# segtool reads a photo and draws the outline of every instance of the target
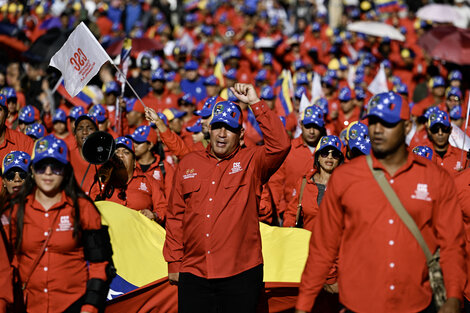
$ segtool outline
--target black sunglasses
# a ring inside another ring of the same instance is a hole
[[[4,178],[8,181],[14,181],[17,173],[19,174],[20,179],[24,181],[25,180],[27,176],[27,172],[24,171],[20,169],[15,169],[7,172],[4,176]]]
[[[430,132],[433,134],[437,134],[439,131],[439,129],[442,130],[443,133],[450,133],[451,131],[451,126],[447,126],[447,127],[443,125],[437,124],[430,128]]]
[[[336,150],[323,150],[320,152],[320,156],[324,158],[326,158],[331,154],[333,158],[333,159],[338,160],[341,158],[341,152],[340,152]]]
[[[33,167],[36,173],[39,174],[44,174],[46,171],[49,166],[53,175],[63,175],[65,169],[64,165],[58,162],[40,162],[35,164],[34,163]]]

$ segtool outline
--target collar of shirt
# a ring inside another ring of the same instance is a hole
[[[42,211],[49,211],[60,208],[61,207],[65,205],[68,201],[69,200],[64,191],[61,192],[61,199],[55,204],[50,208],[47,210],[45,210],[41,203],[38,202],[35,197],[35,193],[37,188],[38,187],[34,188],[30,195],[27,196],[27,203],[34,209]]]
[[[294,148],[298,148],[303,146],[307,148],[308,148],[306,143],[304,141],[302,137],[302,135],[300,135],[300,136],[296,138],[291,141],[293,149]]]
[[[410,169],[413,163],[424,164],[424,158],[420,157],[413,153],[408,149],[407,150],[408,154],[406,162],[403,166],[399,168],[393,176],[390,175],[385,168],[381,162],[377,159],[375,157],[373,153],[371,153],[372,161],[373,168],[377,169],[381,169],[387,176],[392,177],[396,177],[402,173],[405,172]]]

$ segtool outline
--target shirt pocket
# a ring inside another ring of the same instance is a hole
[[[182,193],[184,201],[187,203],[191,200],[194,194],[200,190],[201,186],[201,182],[198,178],[193,180],[187,180],[183,181],[182,186]]]

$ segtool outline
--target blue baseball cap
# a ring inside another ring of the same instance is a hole
[[[424,116],[426,120],[428,120],[431,114],[434,113],[438,112],[439,110],[440,109],[436,106],[432,106],[434,107],[430,107],[427,109],[426,110],[423,115]]]
[[[340,139],[340,138],[334,135],[330,135],[326,136],[323,136],[319,141],[315,150],[315,154],[316,154],[326,148],[331,148],[335,149],[341,153],[342,143]]]
[[[176,78],[176,72],[172,71],[169,72],[168,72],[164,75],[164,79],[169,82],[171,82],[175,80]]]
[[[460,105],[455,105],[450,111],[449,115],[452,121],[453,120],[457,120],[461,118],[462,118],[462,109]]]
[[[364,82],[364,74],[358,73],[357,73],[354,78],[353,83],[356,85],[358,85]]]
[[[192,126],[186,127],[186,130],[192,133],[198,133],[202,131],[202,118],[199,118]]]
[[[28,172],[30,163],[31,163],[31,159],[30,155],[22,151],[13,151],[9,153],[3,158],[2,165],[2,175],[4,175],[10,170],[14,168],[17,168],[23,170],[24,172]]]
[[[454,70],[450,72],[448,76],[449,81],[458,80],[458,81],[462,81],[463,77],[461,72],[458,70]]]
[[[86,113],[84,108],[80,106],[75,106],[77,107],[74,107],[70,110],[68,118],[75,119],[75,120],[80,116]]]
[[[295,90],[294,96],[296,97],[294,98],[301,99],[302,95],[302,94],[306,94],[306,88],[303,86],[298,86]]]
[[[321,80],[325,85],[332,86],[334,85],[334,78],[330,77],[332,76],[325,75]]]
[[[302,60],[298,59],[294,61],[294,67],[295,71],[296,71],[302,68],[306,68],[306,65]]]
[[[428,128],[432,128],[433,126],[437,124],[441,124],[446,127],[450,127],[451,126],[449,116],[446,112],[442,111],[439,110],[439,111],[433,113],[429,116],[428,123]]]
[[[234,103],[230,101],[221,101],[214,106],[212,118],[210,125],[217,123],[222,123],[227,125],[232,128],[236,129],[242,126],[243,118],[242,114],[239,107]]]
[[[229,58],[235,58],[240,59],[241,57],[241,53],[239,48],[235,47],[233,47],[230,51]]]
[[[156,132],[152,127],[144,125],[140,125],[131,135],[127,136],[130,137],[134,142],[139,143],[147,142],[147,141],[151,143],[156,143],[158,139],[158,136]]]
[[[105,93],[108,94],[113,93],[117,95],[121,94],[120,93],[120,90],[118,85],[117,82],[113,81],[106,83]]]
[[[426,146],[417,146],[411,151],[417,155],[427,158],[428,160],[432,160],[433,152],[433,151],[430,147]]]
[[[49,158],[54,159],[65,165],[69,163],[67,157],[67,146],[63,140],[59,139],[52,135],[49,135],[37,140],[36,141],[33,150],[32,160],[32,164],[36,164],[42,160]]]
[[[340,90],[338,98],[341,101],[350,101],[351,99],[351,89],[350,91],[349,87],[344,87]]]
[[[122,136],[115,139],[116,147],[116,149],[120,147],[123,147],[134,153],[134,150],[132,141],[130,138],[123,136]]]
[[[452,97],[456,97],[459,99],[457,100],[462,100],[462,93],[458,87],[453,87],[453,86],[449,88],[448,89],[446,93],[446,98]]]
[[[165,81],[166,79],[164,70],[161,68],[157,68],[153,73],[151,77],[152,82],[155,81]]]
[[[157,112],[158,117],[163,121],[166,126],[168,126],[168,120],[165,114],[161,113],[162,112]],[[154,125],[153,123],[152,125]]]
[[[0,106],[7,108],[7,103],[6,96],[2,94],[0,94]]]
[[[18,117],[19,121],[26,124],[30,124],[34,122],[37,118],[39,118],[40,117],[36,116],[36,113],[32,105],[28,105],[20,109]]]
[[[212,75],[210,75],[204,79],[204,85],[209,86],[218,86],[219,84],[219,80],[216,76]]]
[[[301,118],[302,124],[305,126],[313,124],[318,126],[319,127],[324,127],[323,113],[322,109],[318,106],[314,105],[313,105],[306,107],[303,113],[302,111]]]
[[[261,90],[261,99],[266,100],[273,100],[275,97],[273,89],[271,86],[264,86]]]
[[[206,35],[207,36],[211,36],[214,32],[214,28],[212,26],[204,25],[203,25],[201,29],[202,33]]]
[[[360,88],[359,86],[354,88],[355,94],[357,100],[364,100],[366,98],[366,94],[365,90],[361,87]]]
[[[169,109],[165,109],[162,113],[166,116],[168,122],[172,121],[174,119],[183,117],[188,112],[181,111],[174,108],[167,108]]]
[[[8,102],[11,99],[15,99],[16,102],[17,98],[17,94],[15,89],[11,87],[4,87],[1,91],[1,93],[5,95]]]
[[[370,153],[371,145],[368,133],[368,127],[364,124],[358,121],[355,121],[350,124],[347,129],[346,134],[346,138],[348,142],[348,146],[350,150],[355,149],[359,150],[363,154],[367,155]]]
[[[193,60],[189,60],[191,61],[187,61],[184,66],[184,70],[189,71],[197,71],[199,66],[197,62]]]
[[[324,116],[328,115],[329,109],[328,104],[328,100],[326,98],[322,97],[315,100],[314,105],[319,107],[322,111]]]
[[[218,97],[219,96],[215,96],[207,99],[204,104],[202,109],[194,112],[195,115],[200,116],[203,118],[207,118],[211,116],[212,114],[213,107],[217,102],[224,101],[223,99]]]
[[[267,79],[267,71],[264,69],[261,70],[256,74],[255,79],[257,81],[263,81]]]
[[[98,123],[103,123],[108,117],[108,115],[106,109],[100,104],[94,104],[90,109],[88,114],[95,117]]]
[[[25,134],[30,137],[34,139],[37,139],[43,137],[45,134],[45,128],[42,124],[38,123],[34,123],[26,126],[25,130]]]
[[[94,116],[90,114],[82,114],[76,119],[74,123],[74,124],[76,128],[81,121],[86,119],[90,121],[95,125],[96,129],[98,129],[98,122],[95,116]]]
[[[429,85],[431,88],[444,87],[445,87],[445,82],[443,77],[439,76],[436,76],[432,77],[429,83]]]
[[[61,109],[56,109],[55,113],[52,119],[53,124],[54,123],[59,122],[66,123],[67,116],[66,115],[65,111]]]
[[[375,116],[388,123],[397,123],[401,120],[408,120],[410,117],[410,111],[408,103],[402,99],[400,95],[392,91],[388,92],[382,93],[377,94],[370,99],[368,103],[367,110],[367,118]]]
[[[312,32],[319,32],[321,28],[320,24],[318,22],[314,22],[311,27],[312,28]]]
[[[302,72],[301,72],[296,75],[296,82],[297,86],[300,85],[308,85],[309,83],[309,81],[306,73]]]
[[[178,105],[180,105],[180,106],[184,103],[190,104],[191,105],[196,106],[197,102],[196,98],[191,94],[189,93],[187,93],[178,99]]]
[[[271,53],[267,52],[266,51],[263,55],[263,65],[272,65],[273,57]]]
[[[234,80],[236,80],[237,70],[233,68],[230,69],[226,72],[224,76],[229,79]]]
[[[403,95],[408,95],[408,88],[406,84],[401,83],[397,85],[396,84],[395,88],[394,88],[397,93]]]
[[[391,68],[391,62],[388,60],[386,59],[381,62],[381,63],[384,67],[385,68]]]

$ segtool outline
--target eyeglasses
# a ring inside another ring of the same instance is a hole
[[[63,175],[65,169],[63,165],[57,162],[40,162],[34,165],[33,164],[34,169],[37,174],[44,174],[46,171],[48,167],[49,167],[53,175]]]
[[[323,158],[327,158],[331,153],[332,158],[336,160],[339,160],[341,157],[341,152],[340,152],[336,150],[324,150],[320,152],[320,156]]]
[[[4,178],[8,181],[14,181],[17,173],[19,174],[20,179],[24,181],[26,179],[27,175],[27,174],[25,171],[21,170],[10,170],[12,171],[8,171],[4,176]]]
[[[449,133],[451,132],[451,128],[450,126],[438,125],[440,124],[436,125],[435,125],[430,128],[430,132],[433,134],[437,134],[439,131],[440,130],[444,133]]]

